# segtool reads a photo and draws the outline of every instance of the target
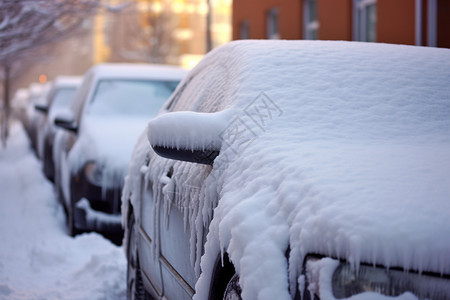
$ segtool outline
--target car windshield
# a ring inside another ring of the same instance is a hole
[[[51,108],[50,107],[51,110],[69,107],[72,100],[76,91],[76,87],[66,87],[68,88],[63,88],[59,89],[56,91],[52,101]]]
[[[113,115],[156,115],[162,105],[170,96],[178,84],[178,81],[139,80],[113,79],[100,80],[97,86],[93,97],[86,114],[95,115],[100,115],[104,116]]]

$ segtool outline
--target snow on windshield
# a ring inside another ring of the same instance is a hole
[[[162,105],[169,97],[179,82],[171,81],[128,80],[114,79],[104,79],[99,81],[91,101],[88,109],[86,113],[94,115],[142,115],[151,116],[156,115]]]

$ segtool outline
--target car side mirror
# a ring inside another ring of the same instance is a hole
[[[153,149],[160,156],[171,159],[204,164],[212,165],[215,159],[219,154],[222,144],[221,135],[225,129],[229,118],[229,111],[224,111],[216,113],[203,113],[184,111],[182,112],[172,112],[161,115],[150,121],[148,127],[148,138]]]
[[[41,104],[35,104],[34,108],[36,109],[34,110],[47,114],[49,109],[48,106]]]
[[[78,129],[78,127],[75,123],[74,117],[73,114],[66,112],[68,113],[58,115],[55,117],[54,122],[55,126],[59,127],[72,132],[77,133]]]

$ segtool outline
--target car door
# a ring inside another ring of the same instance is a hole
[[[205,239],[206,229],[199,233],[195,231],[195,216],[198,212],[203,182],[212,169],[212,166],[172,160],[161,157],[150,149],[149,164],[143,168],[147,176],[143,185],[148,184],[141,196],[141,206],[140,210],[142,226],[141,230],[145,240],[141,244],[139,249],[140,253],[147,253],[141,259],[145,260],[145,267],[141,261],[142,270],[154,287],[162,283],[163,296],[167,299],[191,299],[195,292],[194,287],[199,275],[199,259],[203,250],[202,246]],[[181,111],[196,111],[211,112],[223,109],[224,102],[218,97],[213,102],[206,102],[212,92],[217,92],[216,86],[220,85],[222,90],[225,81],[212,82],[208,66],[189,75],[177,89],[165,107],[166,112]],[[158,262],[153,258],[158,257]]]
[[[173,256],[169,255],[164,255],[161,253],[166,253],[167,239],[161,238],[161,234],[166,234],[167,229],[161,229],[163,226],[161,216],[165,215],[162,207],[164,203],[163,189],[171,180],[173,172],[168,170],[173,169],[174,161],[169,162],[165,159],[158,156],[150,149],[145,162],[141,167],[141,181],[140,204],[139,212],[140,216],[137,220],[139,229],[138,242],[139,255],[141,271],[144,275],[144,283],[156,294],[162,297],[165,293],[179,295],[183,295],[186,288],[189,296],[193,294],[193,279],[191,275],[188,275],[190,284],[183,284],[180,282],[187,282],[179,274],[173,266],[180,266],[176,262],[172,265],[169,261],[173,261]],[[169,100],[169,104],[165,109],[169,111],[173,110],[185,88],[187,87],[190,80],[188,79]],[[167,172],[157,166],[167,163]],[[181,284],[173,284],[172,276],[177,279]],[[164,273],[167,283],[163,284],[162,272]],[[174,289],[178,290],[174,293],[166,290]],[[172,298],[175,299],[183,299],[183,296]],[[161,241],[165,242],[163,247],[161,247]],[[180,244],[186,244],[185,240]],[[169,274],[167,268],[171,269]]]
[[[178,214],[178,209],[172,212],[175,216],[171,219],[175,222],[169,222],[171,228],[165,227],[166,213],[164,208],[165,202],[172,194],[168,189],[174,186],[172,179],[175,161],[165,159],[158,156],[151,150],[142,170],[141,195],[140,209],[138,246],[139,248],[141,269],[153,292],[159,295],[171,295],[170,299],[182,299],[188,297],[192,297],[195,278],[192,271],[187,268],[184,262],[189,262],[189,252],[185,251],[180,255],[176,252],[181,249],[188,250],[189,237],[179,230],[182,216]],[[168,110],[172,110],[190,81],[188,79],[177,91],[175,95],[171,98]],[[171,238],[166,237],[171,232],[175,233],[179,243],[173,246],[170,242]],[[146,178],[147,170],[150,170]],[[180,245],[184,245],[182,249]]]
[[[160,260],[164,291],[164,296],[168,299],[191,299],[195,292],[194,288],[199,275],[199,260],[203,251],[204,240],[206,233],[206,227],[200,233],[196,232],[195,220],[199,207],[203,185],[206,178],[212,170],[212,166],[172,160],[160,157],[155,154],[151,162],[157,172],[154,178],[158,182],[155,187],[159,203]],[[221,109],[220,105],[210,99],[214,99],[218,86],[222,86],[224,82],[214,82],[207,67],[192,75],[178,91],[174,96],[168,107],[170,111],[193,111],[212,112]]]
[[[148,152],[144,163],[141,167],[141,173],[140,210],[139,208],[140,218],[137,218],[138,236],[139,261],[144,278],[144,282],[148,283],[154,294],[161,296],[163,295],[163,286],[161,277],[160,260],[160,254],[158,241],[159,227],[159,211],[155,203],[155,199],[151,183],[146,176],[149,162],[149,154]]]
[[[77,141],[78,133],[68,130],[64,130],[61,143],[60,156],[60,179],[61,189],[67,210],[71,208],[71,194],[70,187],[71,173],[72,171],[70,167],[69,156],[70,152]],[[70,109],[74,118],[73,122],[75,126],[79,128],[83,108],[87,98],[92,94],[91,89],[94,83],[94,73],[87,73],[80,87],[77,91],[75,95]]]
[[[161,269],[164,285],[164,295],[169,299],[191,299],[195,291],[194,289],[198,274],[195,273],[195,260],[199,257],[197,251],[197,242],[203,243],[203,241],[197,241],[197,234],[195,231],[194,217],[200,200],[201,187],[205,178],[212,168],[210,166],[195,164],[170,160],[165,160],[165,162],[161,162],[164,166],[159,174],[161,179],[157,187],[159,191],[158,195],[162,205],[159,205],[160,223],[160,255]],[[162,158],[156,159],[162,161]]]

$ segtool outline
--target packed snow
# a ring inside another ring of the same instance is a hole
[[[306,254],[315,253],[347,260],[355,268],[362,262],[419,271],[450,274],[450,50],[442,49],[367,43],[291,41],[239,41],[214,50],[191,72],[192,82],[184,92],[194,103],[199,98],[207,99],[211,81],[223,88],[215,105],[212,99],[199,112],[214,112],[214,105],[228,111],[228,125],[220,136],[222,148],[212,168],[184,162],[156,163],[151,160],[147,168],[140,167],[148,161],[144,154],[148,147],[141,140],[135,151],[139,157],[131,166],[123,199],[136,203],[141,171],[152,182],[154,191],[158,190],[157,184],[170,166],[206,180],[201,191],[190,191],[174,176],[170,179],[179,191],[156,205],[165,207],[167,214],[173,204],[184,211],[185,219],[191,229],[191,251],[194,267],[202,272],[195,288],[195,299],[206,299],[217,254],[227,251],[240,277],[244,299],[290,299],[298,282],[299,289],[305,288],[302,266]],[[151,131],[159,129],[158,121],[150,122],[148,134],[152,142],[174,147],[192,147],[181,135],[169,138]],[[223,119],[210,120],[206,129],[199,125],[203,116],[193,114],[190,121],[173,121],[174,126],[192,125],[197,137],[223,126]],[[211,220],[207,240],[201,260],[203,229]],[[203,73],[210,75],[210,81],[194,80]],[[405,292],[399,299],[416,298]],[[357,299],[371,299],[374,295],[363,295]],[[289,245],[291,252],[288,260],[285,255]],[[125,202],[122,211],[129,210]],[[220,200],[213,198],[218,193]]]
[[[100,235],[95,233],[88,233],[72,238],[67,234],[63,210],[57,199],[51,183],[47,181],[41,171],[42,167],[31,151],[29,142],[20,124],[16,122],[12,126],[7,148],[0,148],[0,229],[0,300],[63,299],[124,299],[126,287],[126,261],[122,249]]]
[[[176,145],[178,149],[201,150],[215,150],[220,149],[222,141],[220,135],[227,127],[230,117],[230,113],[226,110],[214,114],[208,113],[200,113],[187,111],[183,112],[177,112],[162,115],[150,121],[149,125],[153,130],[148,130],[148,137],[151,144],[155,146],[169,147],[172,145]]]

